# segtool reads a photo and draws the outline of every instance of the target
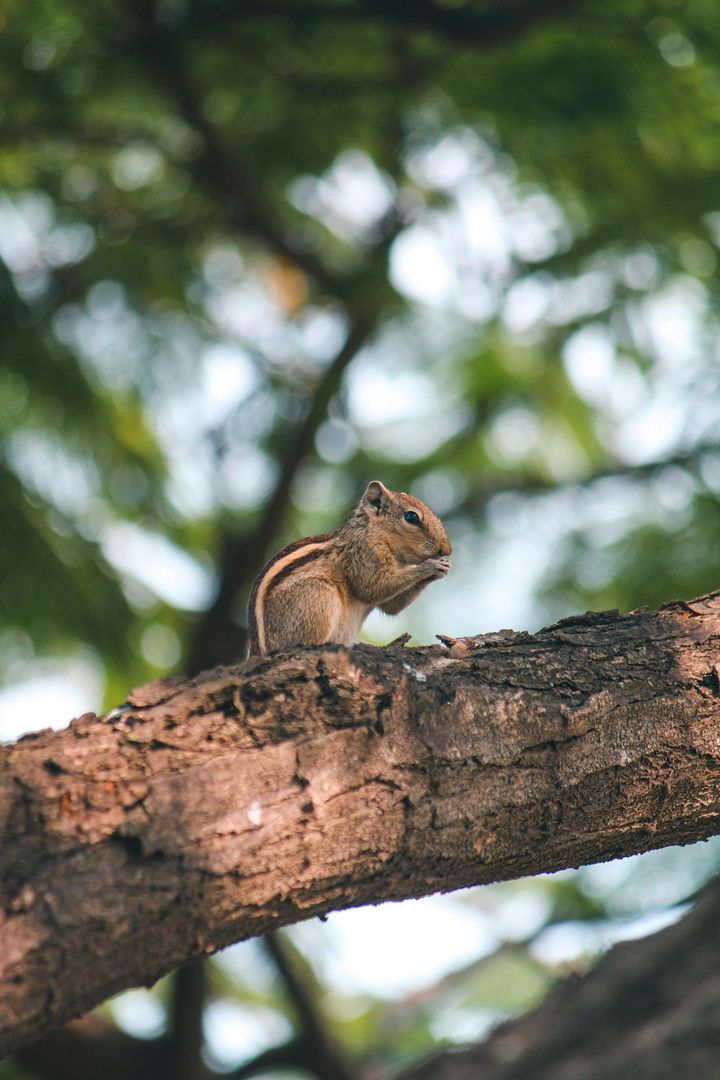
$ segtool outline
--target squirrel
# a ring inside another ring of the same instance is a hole
[[[376,607],[388,614],[400,613],[431,581],[444,577],[450,570],[451,545],[441,521],[423,502],[403,492],[391,492],[378,480],[371,482],[349,519],[337,530],[301,539],[282,549],[264,566],[254,583],[248,604],[249,658],[286,646],[332,642],[349,645],[356,641],[365,618]]]

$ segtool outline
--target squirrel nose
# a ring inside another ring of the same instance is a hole
[[[452,545],[448,542],[450,541],[446,541],[438,546],[438,555],[445,556],[449,556],[452,552]]]

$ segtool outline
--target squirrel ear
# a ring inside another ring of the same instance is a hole
[[[369,484],[363,496],[362,505],[369,506],[376,510],[378,514],[387,510],[390,503],[390,494],[383,484],[379,481],[372,481]]]

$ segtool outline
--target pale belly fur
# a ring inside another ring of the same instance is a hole
[[[346,645],[350,645],[356,641],[366,617],[373,608],[356,601],[346,609],[343,617],[338,617],[329,640]]]

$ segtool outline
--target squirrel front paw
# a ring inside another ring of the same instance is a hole
[[[439,556],[425,560],[424,564],[432,571],[431,576],[434,578],[440,578],[446,576],[449,572],[451,568],[451,562],[449,556]]]

